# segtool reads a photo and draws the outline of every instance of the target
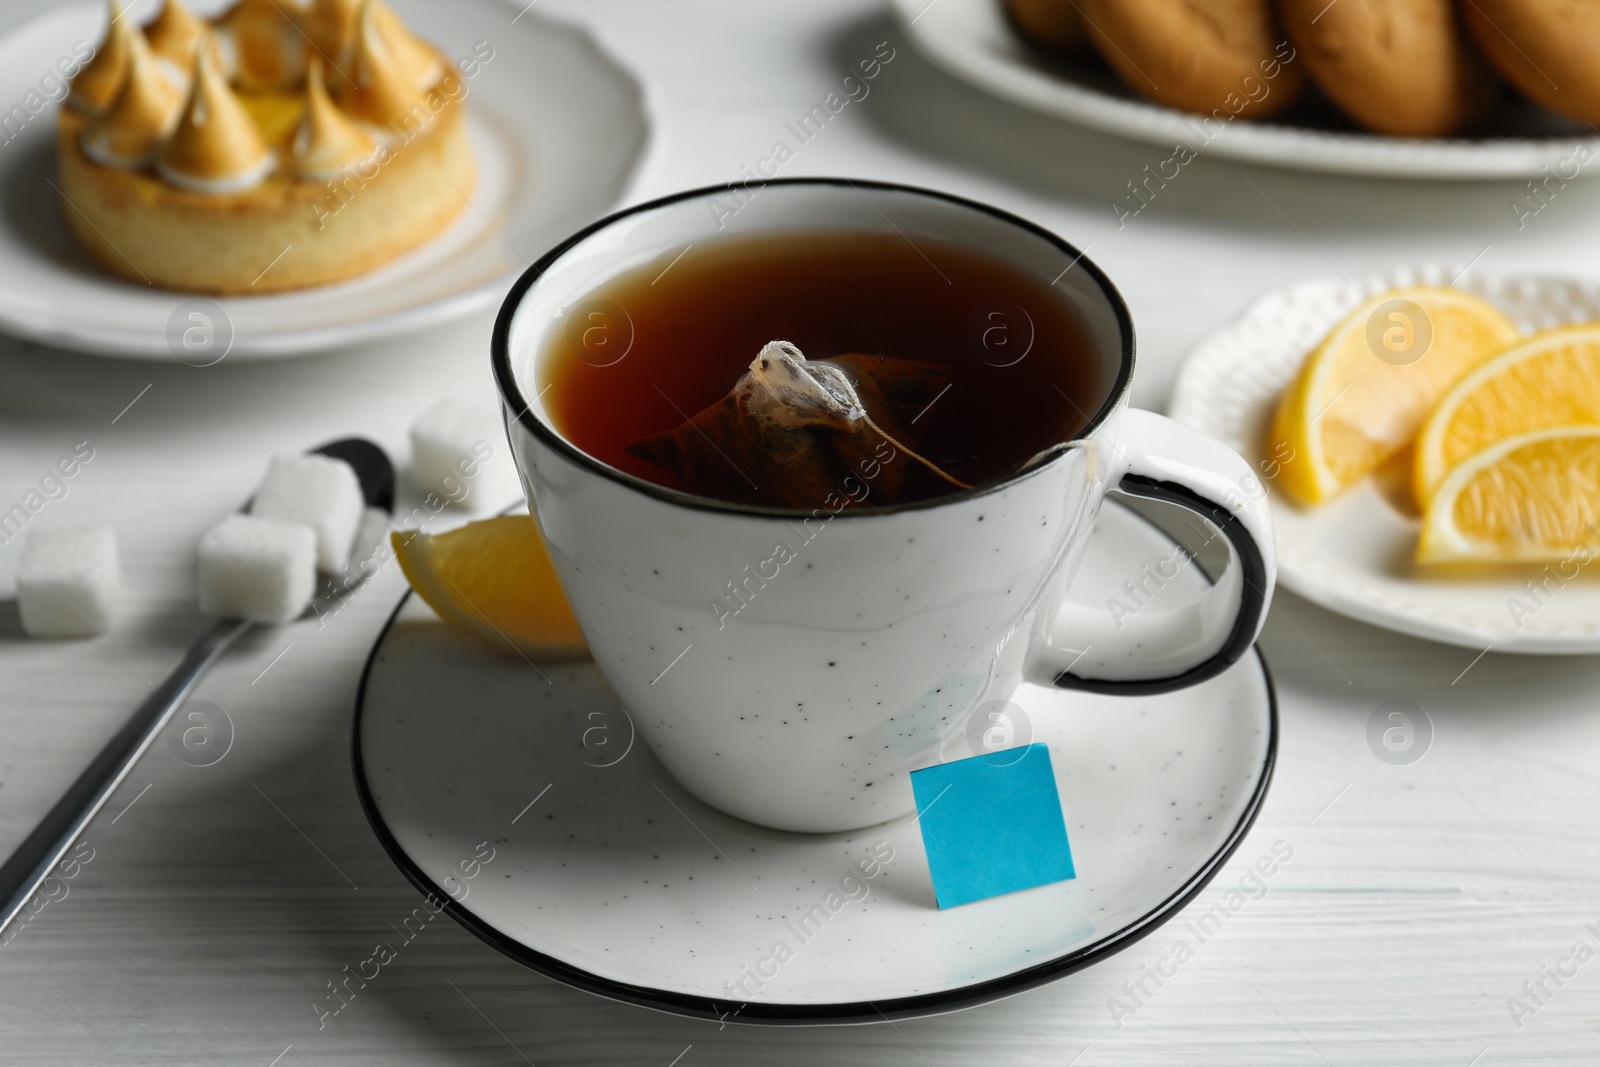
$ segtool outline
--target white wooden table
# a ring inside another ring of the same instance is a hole
[[[1256,829],[1201,906],[1281,838],[1294,857],[1231,922],[1117,1025],[1109,1003],[1165,954],[1172,938],[1161,933],[1092,970],[996,1005],[894,1027],[777,1030],[698,1023],[595,999],[523,970],[451,924],[435,925],[321,1031],[312,1005],[417,899],[370,834],[352,789],[348,745],[351,703],[364,655],[403,584],[391,567],[322,630],[309,623],[259,637],[227,656],[198,693],[229,712],[237,740],[219,764],[192,768],[158,745],[87,834],[95,858],[0,951],[0,1064],[621,1063],[1171,1064],[1590,1064],[1600,1061],[1600,961],[1589,961],[1532,1001],[1525,988],[1582,942],[1600,952],[1600,850],[1596,850],[1600,667],[1594,659],[1485,656],[1384,633],[1283,595],[1262,640],[1282,694],[1283,738],[1278,778]],[[1520,231],[1508,202],[1526,192],[1514,183],[1435,185],[1341,180],[1198,159],[1120,230],[1109,204],[1159,151],[1036,118],[951,81],[916,57],[878,4],[853,0],[543,0],[536,11],[585,20],[643,74],[659,103],[664,148],[645,194],[733,179],[884,40],[897,51],[865,101],[850,104],[783,172],[874,177],[929,185],[993,202],[1039,221],[1087,248],[1124,290],[1139,327],[1138,403],[1160,409],[1184,350],[1258,294],[1291,279],[1429,259],[1478,262],[1477,270],[1598,273],[1600,182],[1571,183]],[[0,851],[10,850],[202,625],[193,603],[193,547],[202,529],[238,502],[269,454],[345,433],[368,434],[404,457],[407,422],[441,392],[490,397],[487,314],[402,343],[288,363],[191,366],[113,362],[0,340],[0,507],[21,498],[55,459],[87,439],[96,457],[37,523],[114,522],[129,582],[127,613],[108,641],[44,643],[21,639],[8,597],[17,545],[0,547]],[[1381,763],[1364,740],[1372,710],[1394,698],[1421,705],[1436,728],[1431,752],[1410,767]],[[6,0],[0,26],[20,21],[34,5]]]

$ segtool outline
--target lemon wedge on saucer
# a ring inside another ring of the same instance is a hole
[[[391,541],[409,585],[441,618],[508,652],[513,648],[533,660],[576,659],[587,655],[586,644],[560,585],[541,535],[531,517],[524,513],[476,521],[438,535],[402,530],[391,533]]]
[[[1416,558],[1421,564],[1464,561],[1537,562],[1577,559],[1581,565],[1600,553],[1600,425],[1554,427],[1500,441],[1456,465],[1438,485],[1424,514]]]
[[[1461,290],[1440,286],[1418,286],[1390,290],[1368,299],[1344,318],[1308,357],[1280,401],[1271,430],[1269,452],[1281,460],[1280,485],[1304,504],[1323,503],[1376,470],[1407,446],[1430,411],[1453,382],[1519,337],[1515,325],[1493,305]]]
[[[1452,468],[1466,458],[1508,438],[1547,428],[1566,425],[1600,424],[1600,324],[1591,323],[1548,330],[1522,340],[1484,362],[1447,390],[1424,424],[1417,438],[1413,478],[1416,497],[1425,503]]]

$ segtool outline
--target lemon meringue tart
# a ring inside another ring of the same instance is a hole
[[[177,0],[166,0],[155,19],[140,27],[112,0],[107,38],[74,79],[57,123],[62,217],[78,242],[103,268],[131,280],[178,290],[228,294],[267,293],[321,285],[365,273],[438,235],[464,210],[477,178],[466,126],[466,83],[455,63],[435,47],[417,38],[382,0],[240,0],[215,19],[201,19]]]

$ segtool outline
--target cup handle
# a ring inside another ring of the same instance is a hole
[[[1120,443],[1110,456],[1109,488],[1131,495],[1175,503],[1195,512],[1223,536],[1230,551],[1226,572],[1198,602],[1161,609],[1159,591],[1192,556],[1181,547],[1169,558],[1148,563],[1104,607],[1065,602],[1030,655],[1027,678],[1039,684],[1111,694],[1140,695],[1167,692],[1203,682],[1227,669],[1251,647],[1263,626],[1277,572],[1266,490],[1248,463],[1223,443],[1157,414],[1131,408],[1122,413]]]

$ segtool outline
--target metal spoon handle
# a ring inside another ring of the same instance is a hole
[[[57,803],[0,868],[0,933],[4,930],[37,891],[59,861],[106,802],[218,656],[252,624],[242,619],[222,619],[215,623],[188,651],[183,659],[157,687],[87,767]]]

